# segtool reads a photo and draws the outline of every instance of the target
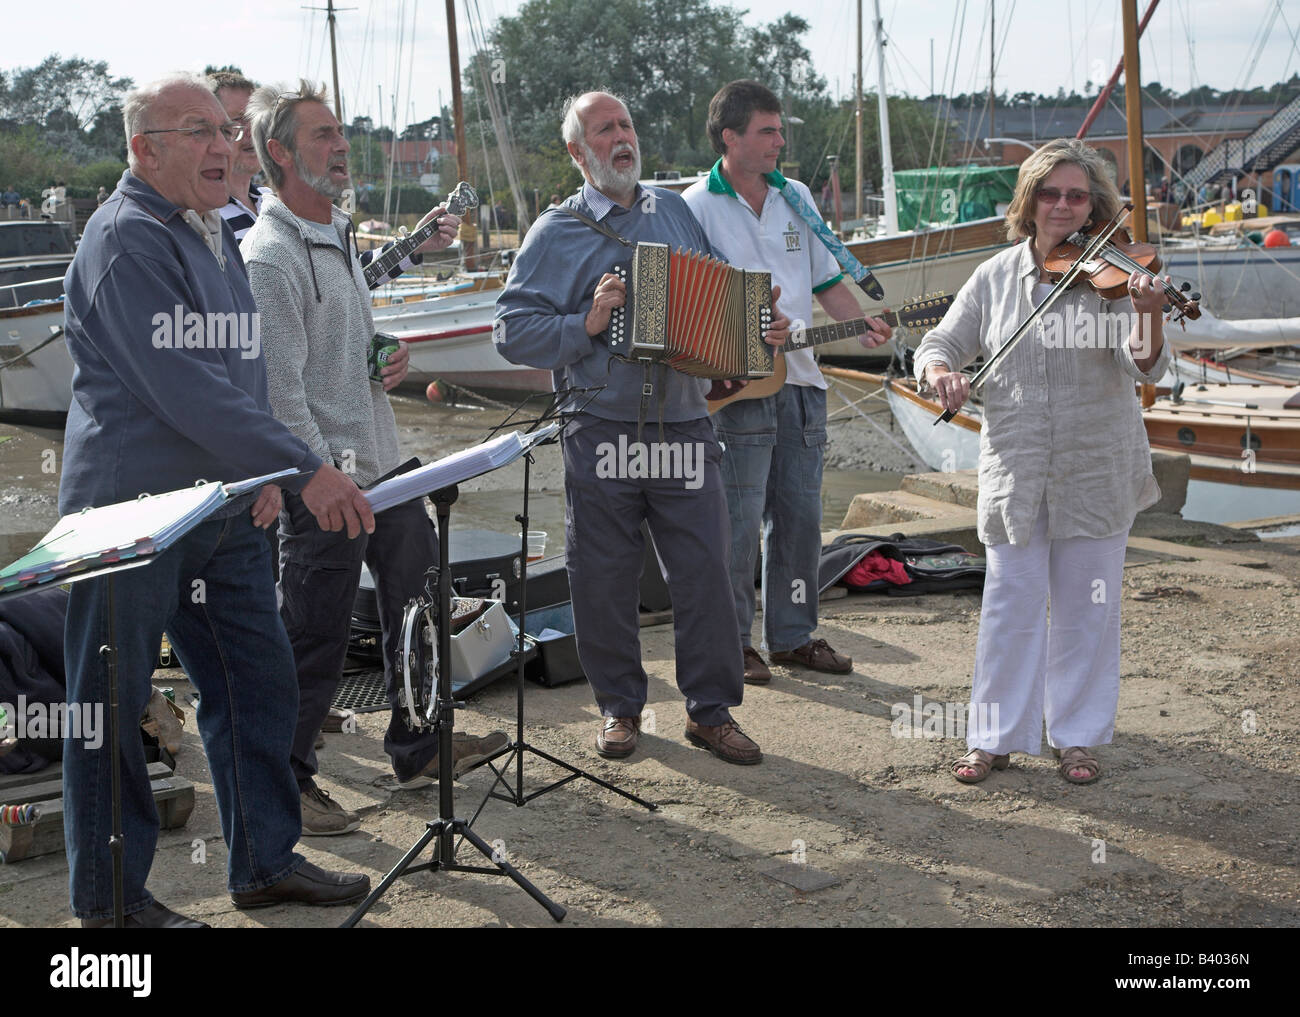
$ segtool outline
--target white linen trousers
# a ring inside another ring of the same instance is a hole
[[[1112,740],[1119,693],[1121,589],[1128,530],[1101,538],[1077,537],[1048,540],[1046,502],[1042,503],[1028,545],[999,544],[986,547],[987,567],[973,681],[968,747],[999,754],[1014,752],[1040,755],[1044,718],[1051,747],[1107,745]],[[976,718],[988,718],[989,724],[976,724]]]

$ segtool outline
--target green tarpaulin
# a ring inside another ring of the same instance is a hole
[[[997,215],[997,203],[1010,203],[1018,171],[1018,166],[1002,166],[990,167],[968,166],[963,167],[936,167],[895,172],[898,207],[898,227],[903,230],[914,229],[918,224],[935,223],[948,225]]]

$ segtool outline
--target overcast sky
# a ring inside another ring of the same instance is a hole
[[[235,63],[257,81],[281,80],[301,74],[328,80],[331,71],[324,13],[302,8],[325,0],[231,0],[210,4],[162,0],[66,0],[42,15],[31,7],[25,29],[0,33],[0,70],[34,65],[51,52],[109,61],[110,72],[144,82],[171,70]],[[1300,0],[1162,0],[1142,42],[1142,80],[1181,90],[1204,83],[1220,89],[1274,83],[1300,71]],[[338,14],[341,82],[347,120],[359,114],[377,115],[382,87],[384,122],[391,122],[394,87],[401,87],[400,123],[426,119],[451,98],[444,3],[434,0],[337,0],[352,9]],[[1119,0],[995,0],[998,91],[1053,93],[1060,87],[1084,91],[1086,82],[1106,78],[1123,51]],[[887,38],[888,91],[923,96],[933,90],[945,94],[985,90],[989,84],[989,0],[880,0]],[[816,11],[805,43],[834,94],[850,94],[854,72],[856,0],[823,0],[814,6],[789,0],[753,0],[732,5],[749,11],[747,23],[765,23],[792,9]],[[523,0],[458,2],[460,55],[463,66],[480,34],[478,19],[486,26],[518,10]],[[876,81],[871,0],[865,0],[864,80],[871,89]],[[600,68],[592,68],[592,83],[599,81]]]

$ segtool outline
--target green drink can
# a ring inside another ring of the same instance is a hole
[[[371,348],[368,358],[369,374],[371,380],[383,383],[382,371],[389,361],[390,357],[399,350],[399,340],[394,336],[381,332],[375,334],[372,339]]]

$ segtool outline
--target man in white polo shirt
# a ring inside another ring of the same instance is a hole
[[[818,624],[817,611],[823,457],[826,440],[826,384],[810,349],[797,350],[797,333],[793,331],[785,356],[786,382],[775,395],[733,401],[714,416],[715,432],[724,449],[722,468],[731,519],[731,578],[742,642],[745,683],[767,684],[772,674],[750,642],[755,608],[754,575],[761,527],[765,549],[763,576],[764,642],[772,661],[837,674],[852,670],[852,659],[834,651],[824,639],[811,638]],[[728,83],[710,101],[707,128],[711,143],[721,156],[707,179],[687,188],[683,197],[714,245],[734,267],[769,271],[783,312],[796,324],[811,325],[813,295],[829,315],[840,321],[862,318],[862,312],[834,258],[779,192],[786,180],[775,170],[784,141],[781,130],[781,105],[775,94],[758,82],[741,80]],[[867,348],[885,342],[892,332],[882,321],[868,317],[860,340]],[[810,206],[813,198],[804,183],[792,182]]]

